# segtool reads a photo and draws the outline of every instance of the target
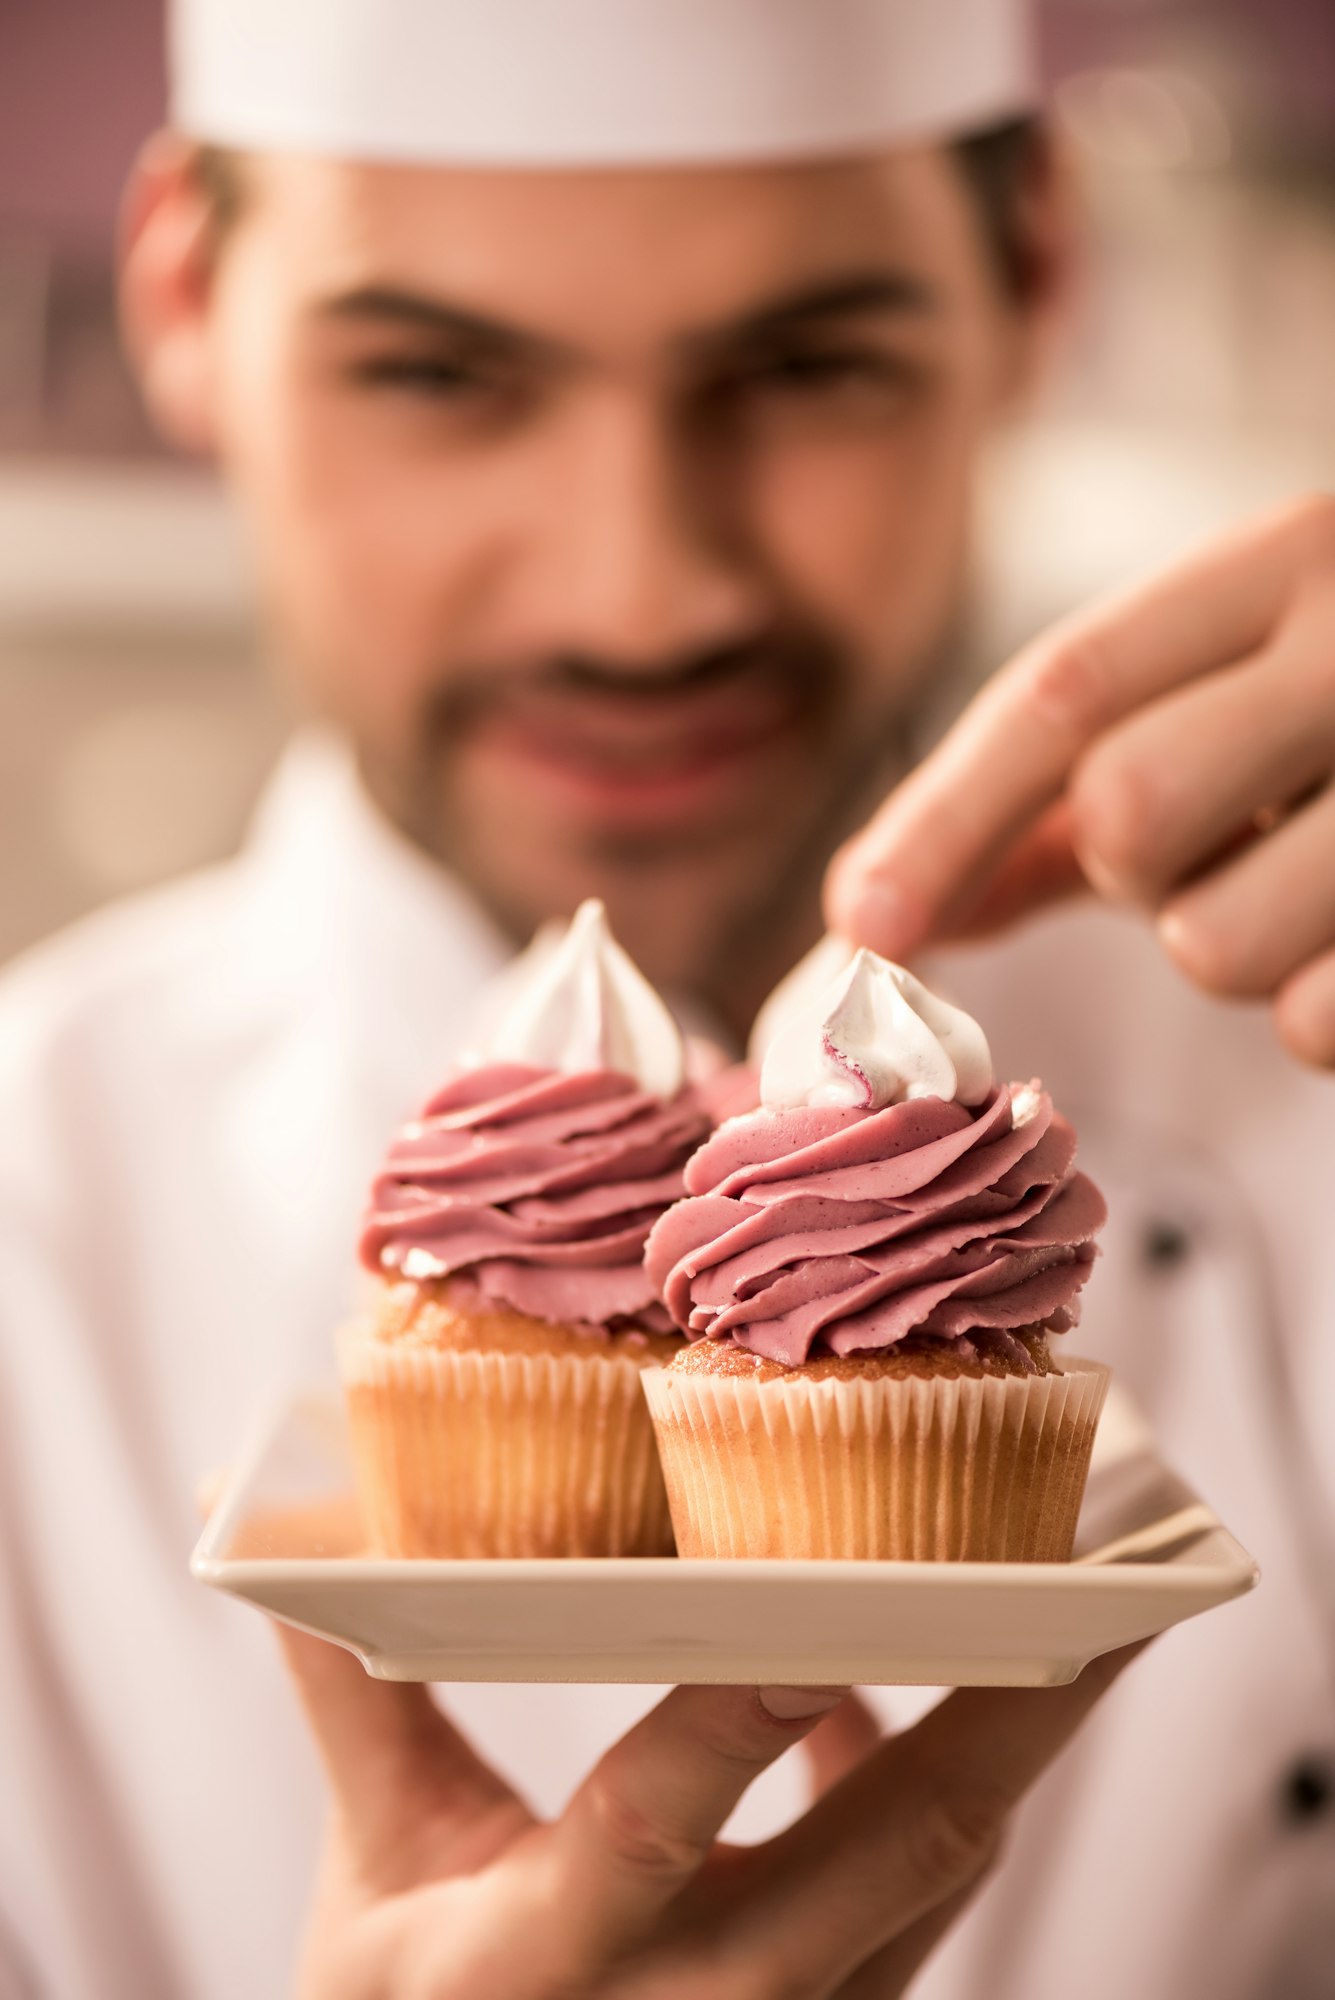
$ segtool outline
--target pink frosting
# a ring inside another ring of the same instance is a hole
[[[420,1278],[449,1277],[458,1296],[596,1333],[626,1322],[671,1331],[642,1263],[649,1227],[683,1191],[683,1164],[710,1128],[708,1119],[690,1088],[666,1104],[618,1072],[571,1073],[516,1063],[497,1063],[460,1073],[396,1137],[372,1189],[359,1250],[364,1264],[381,1274]]]
[[[690,1336],[723,1339],[790,1367],[816,1354],[884,1349],[911,1335],[1000,1344],[1027,1362],[1024,1348],[1008,1331],[1041,1323],[1057,1333],[1073,1325],[1107,1208],[1092,1182],[1074,1167],[1075,1134],[1037,1084],[997,1089],[976,1109],[933,1096],[874,1111],[827,1107],[759,1112],[727,1122],[690,1160],[685,1177],[688,1196],[663,1215],[649,1237],[645,1263],[675,1322]]]

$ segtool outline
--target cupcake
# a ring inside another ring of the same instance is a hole
[[[507,973],[483,1057],[463,1065],[396,1138],[374,1183],[361,1241],[361,1259],[378,1280],[370,1313],[340,1336],[339,1355],[366,1528],[377,1550],[394,1556],[523,1557],[665,1554],[672,1550],[671,1522],[639,1376],[647,1366],[669,1361],[682,1344],[643,1269],[649,1226],[683,1193],[682,1168],[710,1125],[685,1072],[682,1038],[669,1012],[610,936],[600,904],[585,903],[565,934]]]
[[[762,1063],[760,1110],[725,1122],[686,1166],[686,1196],[652,1228],[646,1267],[690,1346],[644,1378],[682,1556],[1064,1561],[1069,1557],[1108,1371],[1058,1354],[1055,1342],[1074,1324],[1106,1206],[1090,1179],[1075,1168],[1075,1134],[1038,1083],[997,1085],[982,1029],[900,968],[861,950],[816,1001],[789,1010]]]

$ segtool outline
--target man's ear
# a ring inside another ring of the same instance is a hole
[[[123,201],[120,223],[120,316],[124,341],[152,419],[167,439],[188,452],[207,453],[213,444],[210,348],[210,312],[216,256],[216,220],[208,196],[194,169],[194,148],[174,134],[163,132],[150,139],[139,154]]]

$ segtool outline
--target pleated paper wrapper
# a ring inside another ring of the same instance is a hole
[[[673,1545],[667,1501],[637,1363],[614,1353],[560,1354],[438,1350],[385,1343],[355,1325],[340,1332],[338,1348],[360,1497],[368,1537],[379,1553],[402,1557],[524,1558],[671,1554]]]
[[[653,1367],[642,1376],[667,1484],[679,1555],[696,1557],[847,1558],[1061,1562],[1069,1559],[1109,1370],[1096,1363],[1072,1360],[1048,1376],[922,1377],[804,1380],[797,1375],[760,1382]]]

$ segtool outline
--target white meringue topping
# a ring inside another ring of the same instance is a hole
[[[848,939],[828,931],[778,983],[763,1003],[755,1018],[747,1045],[747,1060],[757,1069],[761,1068],[769,1047],[790,1021],[798,1018],[823,999],[852,960],[856,949]]]
[[[819,994],[784,1006],[777,1032],[763,1055],[761,1101],[770,1110],[830,1106],[876,1111],[909,1099],[937,1096],[971,1106],[983,1102],[993,1087],[994,1075],[988,1043],[973,1017],[933,995],[907,970],[860,948],[842,973]]]
[[[683,1037],[671,1013],[611,934],[602,902],[591,898],[581,905],[562,936],[546,925],[491,990],[497,1008],[477,1050],[477,1060],[526,1063],[574,1074],[606,1069],[626,1075],[660,1098],[669,1099],[681,1088],[686,1071]]]

